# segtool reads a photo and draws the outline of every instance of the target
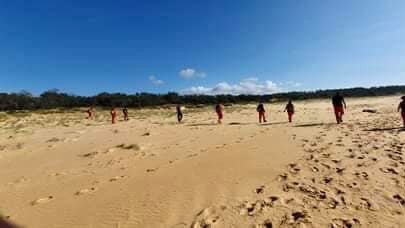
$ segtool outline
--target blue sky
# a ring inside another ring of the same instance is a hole
[[[115,0],[44,0],[32,1],[14,0],[0,2],[0,91],[9,92],[25,89],[37,94],[47,89],[58,88],[66,92],[82,95],[93,95],[103,91],[133,93],[142,91],[162,93],[169,91],[188,93],[265,93],[290,90],[310,90],[322,88],[334,88],[399,84],[405,84],[405,0],[341,0],[337,1],[311,0],[306,1],[292,0],[275,1],[263,0],[206,0],[202,1],[170,0]]]

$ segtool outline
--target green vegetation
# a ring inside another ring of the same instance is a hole
[[[0,93],[0,111],[31,110],[40,110],[41,113],[51,113],[72,112],[71,108],[95,106],[106,107],[112,106],[138,108],[160,106],[167,106],[171,104],[184,104],[189,107],[197,108],[203,105],[211,105],[217,103],[230,104],[241,104],[260,101],[265,102],[271,102],[284,101],[288,99],[299,100],[309,99],[330,98],[339,90],[344,96],[349,97],[384,96],[390,95],[405,94],[405,86],[386,86],[384,87],[360,88],[355,88],[336,90],[323,90],[304,92],[292,92],[267,95],[240,95],[236,96],[230,95],[219,95],[215,96],[203,95],[180,95],[176,93],[170,92],[166,94],[161,94],[139,93],[130,95],[119,93],[101,93],[95,96],[90,97],[78,96],[62,93],[57,90],[46,91],[38,97],[33,96],[29,93],[25,91],[18,93]],[[19,115],[23,115],[19,111]]]

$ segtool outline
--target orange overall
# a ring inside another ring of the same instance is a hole
[[[265,111],[260,111],[259,114],[259,121],[260,123],[265,122],[267,122],[265,114]]]
[[[218,118],[218,123],[221,123],[224,116],[223,109],[222,105],[218,105],[220,104],[216,105],[215,110],[217,114]]]
[[[217,112],[218,120],[222,120],[224,116],[223,111],[219,110],[215,111]]]
[[[92,119],[92,111],[90,109],[85,112],[88,114],[88,115],[87,119]]]
[[[115,124],[116,120],[115,122],[116,118],[116,111],[114,110],[111,111],[112,120],[112,124]]]
[[[334,106],[334,108],[336,119],[338,123],[342,122],[342,118],[344,114],[344,110],[343,106]]]
[[[290,123],[292,122],[292,118],[294,114],[294,106],[290,101],[286,106],[285,111],[287,111],[288,115],[288,119]]]
[[[401,114],[403,120],[403,124],[405,128],[405,111],[402,111]]]
[[[267,122],[266,118],[266,114],[265,116],[266,112],[264,106],[261,102],[257,107],[257,109],[256,109],[259,115],[259,123],[266,122]]]
[[[129,119],[128,111],[125,107],[125,109],[123,109],[124,119],[126,121],[130,120]]]
[[[286,112],[288,113],[288,119],[291,124],[292,121],[292,117],[294,114],[294,112],[290,111]]]

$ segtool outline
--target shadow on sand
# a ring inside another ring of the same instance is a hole
[[[235,126],[236,124],[236,126],[241,125],[251,125],[254,123],[246,123],[236,122],[232,122],[227,125]]]
[[[214,123],[196,123],[194,124],[187,124],[186,126],[194,127],[199,126],[216,126],[220,124]]]
[[[281,121],[283,122],[270,122],[261,124],[261,126],[267,126],[276,125],[287,124],[290,122],[286,121]]]
[[[296,125],[293,127],[310,127],[323,126],[327,124],[324,123],[312,123],[308,124],[304,124]]]
[[[260,123],[254,123],[244,122],[246,123],[240,122],[231,122],[223,125],[235,126],[250,125],[256,125]],[[194,127],[199,126],[217,126],[222,124],[212,123],[196,123],[194,124],[187,124],[186,126]],[[269,123],[261,124],[261,126],[271,125],[282,124],[289,123],[287,122],[278,122],[274,123]]]
[[[378,128],[368,129],[364,131],[373,131],[371,132],[380,131],[388,131],[397,130],[401,132],[401,131],[405,131],[405,128],[403,127],[393,127],[389,128]]]

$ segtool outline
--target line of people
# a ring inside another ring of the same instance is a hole
[[[93,120],[95,119],[95,114],[96,112],[94,106],[92,106],[87,110],[86,111],[87,115],[86,119]],[[111,116],[112,124],[114,124],[116,123],[117,113],[116,108],[114,107],[112,107],[110,112]],[[122,110],[123,115],[124,117],[124,121],[129,121],[129,112],[127,108],[125,106]]]
[[[259,117],[259,123],[265,123],[267,122],[266,115],[266,111],[263,103],[259,103],[256,110],[257,110]],[[288,120],[291,124],[292,121],[292,118],[295,112],[295,108],[293,104],[291,99],[290,99],[287,104],[284,110],[284,112],[287,112],[288,116]]]
[[[332,103],[336,119],[337,124],[343,123],[343,116],[347,107],[346,103],[343,96],[338,92],[332,98]],[[261,101],[256,109],[259,119],[259,123],[267,123],[266,115],[266,111],[263,103]],[[295,114],[295,107],[290,98],[283,111],[288,113],[288,122],[292,123],[293,119],[293,115]],[[224,113],[225,107],[221,104],[217,104],[215,107],[215,111],[217,115],[217,120],[218,124],[221,124],[224,118]],[[399,105],[398,110],[401,114],[402,119],[404,128],[405,128],[405,96],[400,97],[402,100]],[[183,111],[181,105],[176,106],[177,119],[180,124],[184,116]],[[88,116],[86,118],[91,120],[95,119],[95,109],[92,105],[86,112]],[[112,106],[111,113],[112,124],[116,124],[117,113],[116,108]],[[124,117],[124,121],[129,121],[129,113],[126,107],[122,109],[122,111]]]

